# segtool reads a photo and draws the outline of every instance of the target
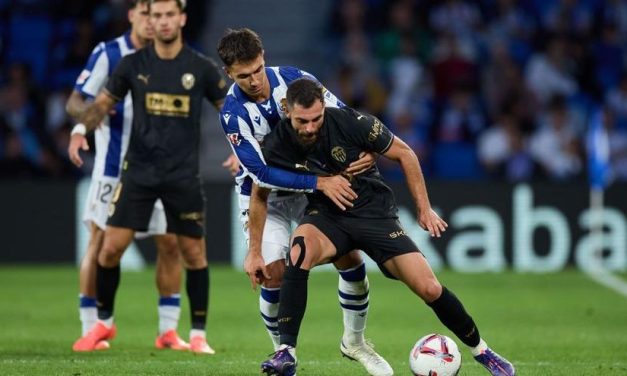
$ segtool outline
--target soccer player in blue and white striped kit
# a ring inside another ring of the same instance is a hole
[[[79,314],[82,325],[82,336],[86,335],[97,321],[96,294],[96,261],[103,242],[105,228],[108,215],[108,207],[120,177],[122,159],[128,147],[133,113],[130,93],[125,99],[116,105],[115,110],[95,132],[95,160],[83,220],[90,230],[90,238],[87,251],[81,263],[80,278]],[[76,119],[80,118],[87,107],[105,85],[109,77],[122,57],[135,52],[150,42],[153,33],[148,14],[148,0],[131,0],[128,15],[132,30],[112,40],[99,43],[94,49],[86,65],[77,80],[66,107],[69,114]],[[180,315],[180,289],[182,268],[180,261],[180,254],[175,235],[166,233],[167,226],[163,204],[157,201],[146,233],[138,233],[138,237],[153,236],[157,247],[156,281],[160,296],[158,304],[159,326],[159,335],[154,343],[157,348],[168,348],[178,350],[189,350],[189,345],[179,337],[176,331]],[[98,342],[97,349],[105,349],[109,347],[108,340]]]
[[[227,138],[242,167],[236,177],[236,188],[239,195],[240,215],[247,241],[249,237],[247,226],[250,195],[253,182],[267,188],[280,188],[292,192],[276,191],[270,194],[260,255],[248,253],[244,267],[251,278],[254,289],[257,283],[261,284],[260,312],[276,350],[280,344],[277,319],[281,281],[285,268],[285,259],[289,246],[292,221],[299,221],[308,201],[302,192],[322,191],[341,208],[351,205],[354,194],[347,180],[340,176],[320,177],[299,174],[267,166],[260,149],[260,142],[285,115],[285,94],[289,83],[304,76],[317,80],[312,75],[293,67],[266,67],[262,42],[255,32],[246,28],[228,31],[219,41],[218,52],[228,76],[235,81],[229,91],[220,114],[220,120]],[[338,295],[343,313],[344,331],[340,345],[341,352],[348,358],[359,361],[371,375],[385,376],[393,374],[392,367],[363,339],[369,302],[369,287],[363,260],[357,250],[333,263],[340,274]],[[365,152],[363,157],[347,172],[355,173],[372,164],[375,158]],[[343,103],[330,92],[325,90],[325,104],[331,107],[344,107]],[[301,169],[308,169],[305,164]]]

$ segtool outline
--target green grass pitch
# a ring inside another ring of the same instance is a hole
[[[73,267],[38,267],[0,266],[0,375],[259,375],[259,364],[271,351],[270,342],[260,319],[257,307],[258,295],[252,291],[244,273],[227,267],[212,267],[208,340],[218,353],[213,356],[196,356],[192,354],[154,350],[153,345],[157,328],[156,300],[153,271],[123,273],[116,304],[118,335],[109,351],[84,354],[73,353],[70,346],[79,334],[77,303],[77,270]],[[579,272],[570,271],[554,274],[462,274],[445,271],[439,274],[440,280],[458,295],[478,324],[482,335],[492,347],[515,363],[519,375],[577,375],[627,375],[627,298],[598,285]],[[408,354],[414,342],[426,333],[437,332],[452,336],[437,320],[431,311],[398,282],[387,280],[379,273],[370,273],[371,303],[366,334],[392,365],[396,375],[409,375]],[[367,375],[357,363],[341,358],[338,347],[341,334],[341,313],[336,297],[337,275],[332,272],[317,272],[310,277],[308,308],[302,328],[299,346],[299,375]],[[458,341],[463,356],[461,376],[488,375],[471,357],[467,349]],[[179,332],[186,339],[189,327],[187,301],[185,297]]]

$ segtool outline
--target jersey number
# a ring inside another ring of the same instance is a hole
[[[105,204],[106,204],[110,201],[108,199],[111,194],[113,189],[112,184],[108,183],[98,182],[98,187],[97,194],[96,196],[99,201]]]

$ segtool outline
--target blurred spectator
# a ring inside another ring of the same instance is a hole
[[[496,123],[482,133],[478,141],[478,156],[481,163],[488,175],[494,178],[515,182],[527,181],[533,179],[536,172],[536,164],[533,159],[527,148],[527,142],[520,127],[518,119],[512,113],[503,112]]]
[[[613,180],[627,182],[627,129],[618,129],[615,115],[610,109],[606,108],[604,112],[603,121],[608,134],[610,166],[611,171],[610,173]]]
[[[594,75],[598,84],[603,92],[615,86],[620,79],[624,69],[625,59],[625,53],[618,29],[615,24],[606,24],[602,26],[600,39],[594,43],[593,48],[595,68]]]
[[[457,87],[461,85],[469,86],[473,88],[477,86],[478,67],[474,62],[475,56],[472,46],[450,34],[445,34],[439,39],[434,49],[432,69],[434,94],[438,100],[445,100],[452,92]]]
[[[459,85],[444,106],[434,131],[433,139],[437,143],[463,143],[474,144],[479,134],[485,126],[486,120],[482,110],[471,88],[464,85]]]
[[[444,0],[432,10],[429,17],[430,26],[438,33],[450,33],[459,38],[466,38],[475,35],[481,24],[481,15],[479,10],[474,2],[466,2],[459,0]]]
[[[606,104],[612,112],[616,116],[616,120],[620,128],[627,129],[627,73],[623,73],[622,77],[616,87],[609,91],[606,97]]]
[[[532,136],[530,142],[530,152],[534,159],[542,168],[547,177],[552,180],[567,180],[579,176],[582,172],[581,144],[577,125],[573,117],[570,113],[563,97],[558,96],[551,99],[546,113],[539,128]]]
[[[382,116],[387,100],[387,96],[381,80],[378,73],[378,65],[371,52],[369,41],[363,33],[357,32],[347,34],[344,39],[343,50],[340,66],[336,76],[326,81],[330,90],[349,106],[366,111],[379,117]]]
[[[547,103],[550,98],[556,95],[569,96],[573,95],[578,91],[578,86],[572,75],[573,64],[570,62],[566,53],[566,40],[561,37],[553,37],[547,44],[545,53],[535,53],[528,65],[526,73],[526,83],[541,103]]]
[[[593,24],[593,10],[586,1],[572,0],[557,0],[559,1],[548,2],[548,9],[544,10],[542,20],[545,27],[549,32],[581,36],[589,34]]]

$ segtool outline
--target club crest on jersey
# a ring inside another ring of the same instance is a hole
[[[341,147],[340,146],[336,146],[331,150],[331,154],[334,159],[342,163],[346,161],[346,154],[345,150]]]
[[[239,136],[239,133],[229,133],[228,132],[227,137],[230,143],[236,146],[239,146],[241,142],[241,140]]]
[[[287,108],[287,100],[286,98],[282,98],[279,103],[280,111],[284,113],[286,112]]]
[[[193,74],[189,73],[185,73],[181,78],[181,82],[183,87],[188,90],[189,90],[193,87],[195,82],[195,78]]]

